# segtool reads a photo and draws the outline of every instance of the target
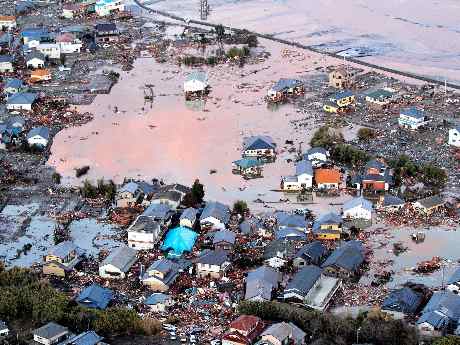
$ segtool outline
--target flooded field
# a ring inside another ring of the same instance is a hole
[[[386,270],[393,270],[394,272],[392,281],[387,284],[388,288],[397,287],[404,283],[409,281],[424,284],[430,287],[441,287],[444,274],[444,282],[446,282],[450,276],[460,264],[459,260],[460,258],[459,244],[460,240],[460,228],[441,228],[429,228],[423,230],[426,235],[425,241],[421,243],[413,242],[410,237],[414,230],[407,228],[397,228],[388,232],[384,235],[376,235],[372,237],[372,240],[375,258],[382,261],[389,259],[394,260],[393,264],[387,267]],[[435,256],[440,256],[444,261],[443,268],[430,274],[416,274],[411,270],[416,267],[419,262],[430,259]],[[402,242],[409,250],[396,256],[393,252],[393,243]],[[369,277],[363,277],[360,281],[364,283],[368,282]],[[371,269],[370,276],[374,273]],[[382,246],[383,242],[388,244]]]
[[[285,160],[296,156],[286,151],[285,140],[294,140],[296,147],[302,141],[305,149],[313,130],[320,125],[312,121],[297,131],[291,122],[304,118],[304,114],[296,112],[292,105],[287,104],[270,110],[263,99],[268,88],[281,77],[291,77],[317,80],[319,73],[314,68],[325,65],[323,57],[299,53],[288,55],[282,55],[283,46],[277,45],[269,48],[272,56],[264,62],[243,67],[223,65],[208,70],[212,90],[207,102],[186,102],[183,95],[183,80],[190,70],[172,65],[156,63],[153,59],[138,59],[131,73],[122,73],[119,83],[113,88],[110,95],[99,95],[91,106],[82,107],[82,111],[88,111],[94,114],[94,120],[84,126],[66,129],[55,137],[48,163],[56,168],[64,177],[63,181],[68,184],[78,184],[85,178],[95,179],[103,177],[121,183],[126,176],[145,179],[160,178],[168,182],[179,182],[190,186],[197,177],[204,183],[208,198],[231,202],[239,198],[251,201],[263,195],[263,199],[277,201],[282,195],[268,191],[279,188],[280,176],[293,174],[295,166]],[[260,134],[273,136],[280,152],[277,161],[264,167],[264,178],[246,181],[231,172],[231,162],[240,158],[243,137]],[[144,84],[152,84],[155,96],[153,103],[144,103]],[[88,175],[77,181],[74,169],[84,165],[91,167]],[[212,169],[218,170],[213,174],[209,174]]]

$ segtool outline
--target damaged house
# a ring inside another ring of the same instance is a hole
[[[364,251],[362,243],[355,240],[353,241],[346,242],[332,252],[332,253],[321,266],[324,270],[325,274],[337,277],[341,277],[345,278],[359,275],[361,265],[364,263]]]
[[[137,251],[129,247],[122,246],[113,250],[104,260],[99,267],[99,274],[102,278],[119,279],[124,279],[127,273],[137,260]]]

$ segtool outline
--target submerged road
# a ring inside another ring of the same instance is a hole
[[[353,58],[348,58],[347,61],[366,67],[385,72],[393,73],[393,74],[418,80],[425,82],[444,86],[445,85],[449,88],[460,90],[460,85],[455,84],[419,75],[412,73],[391,68],[370,63]],[[320,54],[343,60],[343,57],[335,53],[323,52],[311,46],[305,45],[298,42],[286,40],[274,37],[272,35],[255,32],[223,25],[225,29],[235,32],[242,31],[246,31],[258,37],[301,49],[308,50]],[[133,0],[138,6],[154,14],[160,15],[168,18],[183,22],[187,25],[194,24],[214,28],[218,26],[218,24],[214,24],[203,21],[191,19],[187,19],[164,11],[156,10],[145,5],[138,0]]]

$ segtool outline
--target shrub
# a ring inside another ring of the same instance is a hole
[[[357,135],[359,140],[366,141],[371,139],[374,138],[376,134],[374,130],[372,129],[363,127],[359,129]]]
[[[328,126],[322,126],[315,132],[309,144],[313,147],[319,147],[332,148],[335,144],[343,143],[344,139],[342,134],[336,132]]]

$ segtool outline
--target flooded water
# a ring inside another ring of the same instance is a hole
[[[284,143],[287,139],[295,141],[295,147],[302,141],[306,147],[313,130],[319,125],[313,121],[299,131],[289,122],[301,119],[306,116],[296,112],[292,105],[286,104],[274,110],[267,107],[264,98],[269,87],[281,77],[309,78],[319,73],[313,69],[325,62],[323,57],[302,54],[283,56],[281,44],[269,48],[273,55],[265,62],[243,67],[224,65],[207,70],[212,90],[207,102],[185,102],[183,94],[183,81],[189,69],[166,64],[160,64],[151,59],[138,59],[131,73],[122,73],[119,83],[113,88],[111,94],[97,96],[93,104],[80,109],[94,114],[94,120],[84,126],[62,130],[54,139],[49,164],[56,167],[66,184],[80,184],[84,178],[96,179],[102,177],[120,182],[127,176],[149,180],[154,177],[163,179],[167,182],[176,182],[191,185],[197,177],[206,187],[207,198],[231,202],[239,198],[251,201],[263,195],[263,199],[279,200],[281,194],[268,191],[279,188],[280,176],[294,174],[294,163],[287,163],[286,158],[294,158],[294,154],[286,152]],[[265,178],[247,181],[231,173],[231,162],[240,158],[243,138],[252,135],[269,135],[273,137],[280,151],[277,161],[264,167]],[[144,84],[152,84],[155,96],[152,104],[144,103]],[[81,179],[76,179],[74,169],[84,165],[91,166],[89,174]],[[212,169],[218,170],[215,174],[209,174]]]
[[[393,280],[387,285],[390,287],[396,287],[408,281],[425,284],[430,287],[441,287],[444,273],[444,282],[446,282],[450,276],[460,265],[458,261],[460,258],[460,228],[454,229],[453,228],[434,228],[423,230],[426,235],[425,241],[421,243],[417,243],[409,239],[414,230],[406,228],[398,228],[388,232],[392,237],[386,246],[380,248],[379,242],[387,242],[384,235],[376,235],[371,238],[374,244],[374,258],[381,260],[391,259],[395,262],[385,269],[394,271]],[[436,255],[444,259],[444,268],[429,274],[424,275],[413,273],[412,269],[416,267],[419,262],[430,259]],[[392,252],[394,243],[403,242],[404,246],[408,247],[407,251],[397,256]],[[366,282],[366,277],[361,281]],[[369,273],[373,274],[373,270]]]

